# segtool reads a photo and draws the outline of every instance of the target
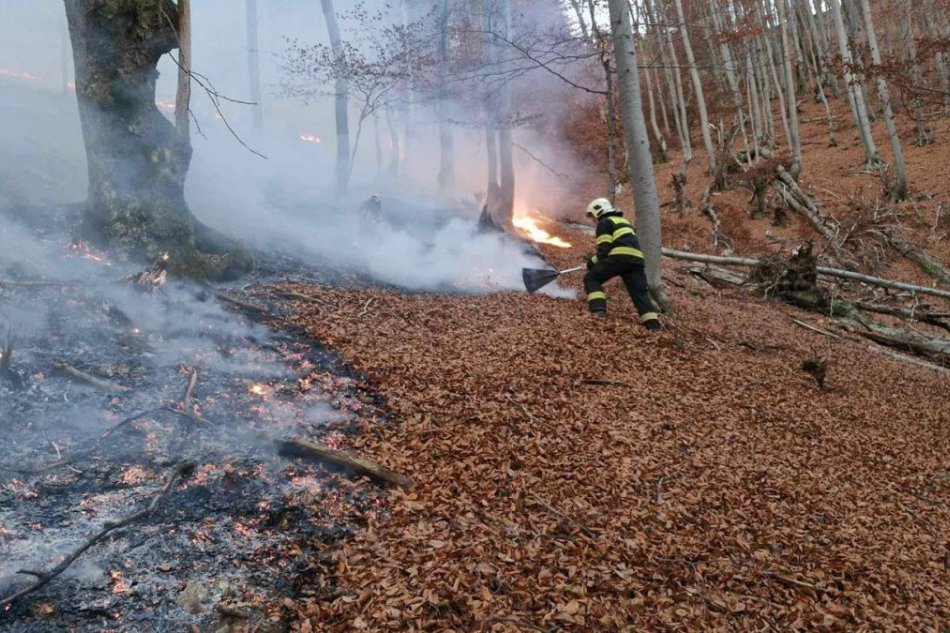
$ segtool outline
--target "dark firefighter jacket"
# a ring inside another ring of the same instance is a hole
[[[597,249],[596,254],[590,259],[593,264],[607,257],[616,257],[626,259],[635,258],[642,261],[643,254],[631,223],[618,213],[613,213],[604,216],[599,221],[596,228],[596,241]]]

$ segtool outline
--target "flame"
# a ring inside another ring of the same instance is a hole
[[[547,231],[540,227],[539,224],[542,220],[536,213],[520,211],[516,211],[513,218],[513,225],[523,233],[527,237],[533,241],[554,246],[560,248],[571,248],[572,245],[558,237],[552,235]]]
[[[248,390],[250,394],[261,397],[265,397],[268,393],[268,389],[266,385],[259,383],[254,383],[249,386]]]
[[[313,135],[303,134],[298,138],[305,142],[312,143],[316,143],[318,144],[322,142],[321,138]]]
[[[174,112],[176,108],[176,104],[173,102],[161,100],[156,100],[156,104],[159,108],[170,112]]]

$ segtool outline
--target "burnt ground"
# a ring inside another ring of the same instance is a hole
[[[40,230],[23,230],[8,242],[23,250],[0,265],[0,347],[11,343],[10,363],[0,377],[0,432],[4,449],[0,461],[0,599],[35,581],[19,570],[48,571],[102,528],[146,508],[178,465],[189,462],[193,466],[145,518],[111,533],[44,588],[0,609],[1,631],[94,631],[285,630],[298,600],[313,590],[300,581],[320,558],[319,546],[339,542],[381,511],[379,489],[365,480],[276,455],[273,439],[297,437],[344,449],[358,432],[385,422],[379,400],[359,386],[359,375],[334,353],[298,329],[271,327],[261,322],[281,313],[278,303],[255,306],[220,300],[219,292],[241,301],[243,286],[287,277],[360,287],[363,282],[346,274],[319,274],[291,258],[263,257],[255,277],[232,289],[166,283],[152,292],[128,281],[129,268],[82,244],[69,244],[53,223]],[[62,362],[104,383],[92,386],[56,368]],[[182,400],[193,371],[198,377],[187,408]],[[29,285],[36,280],[60,280],[65,285]],[[21,230],[5,222],[4,231]]]

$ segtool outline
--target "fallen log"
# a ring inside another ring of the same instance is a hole
[[[269,310],[265,307],[260,305],[251,303],[235,298],[223,293],[217,293],[215,296],[220,300],[245,310],[258,313],[265,316],[270,314]]]
[[[890,246],[907,258],[914,262],[925,272],[943,284],[950,286],[950,271],[935,256],[897,234],[894,230],[886,229],[876,229],[868,232],[886,245]]]
[[[928,308],[924,308],[912,309],[894,306],[888,306],[863,302],[854,302],[857,307],[866,312],[870,312],[887,315],[909,320],[913,320],[943,328],[950,332],[950,312],[933,312]]]
[[[876,286],[907,291],[916,294],[925,294],[950,299],[950,291],[900,282],[862,274],[850,271],[820,266],[816,266],[816,272],[821,275],[852,280]],[[664,256],[671,258],[697,262],[750,267],[756,267],[762,264],[762,260],[738,257],[729,257],[709,255],[664,248],[662,252]]]
[[[195,465],[190,462],[183,462],[174,468],[162,489],[152,497],[151,502],[144,508],[122,520],[106,522],[103,528],[61,561],[58,565],[46,572],[29,570],[18,570],[19,574],[32,576],[38,579],[35,583],[5,598],[0,601],[0,609],[24,596],[39,590],[65,571],[86,551],[101,541],[113,531],[127,526],[150,515],[158,505],[181,480],[187,477]]]
[[[54,369],[64,374],[68,377],[76,381],[87,385],[101,392],[113,394],[126,392],[130,391],[130,388],[97,378],[65,363],[61,362],[54,364]]]
[[[395,485],[405,488],[412,487],[409,479],[384,467],[367,460],[338,451],[301,439],[291,440],[274,440],[279,455],[291,458],[298,457],[319,462],[325,462],[354,472],[368,477],[376,482]]]
[[[790,207],[809,220],[813,227],[823,236],[830,246],[835,257],[841,264],[848,265],[854,263],[843,250],[839,241],[838,226],[836,222],[822,214],[812,198],[806,194],[792,176],[782,165],[777,165],[776,170],[777,177],[784,187],[778,186],[779,192],[783,199]]]
[[[714,265],[708,264],[702,266],[695,266],[688,269],[688,273],[705,281],[710,285],[717,289],[728,287],[740,286],[746,283],[747,276],[738,274],[729,269]]]

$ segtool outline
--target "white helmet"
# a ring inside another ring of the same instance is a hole
[[[610,201],[605,198],[599,198],[592,201],[587,207],[586,214],[595,218],[599,218],[604,215],[615,211]]]

